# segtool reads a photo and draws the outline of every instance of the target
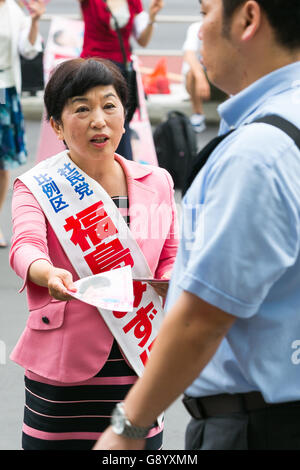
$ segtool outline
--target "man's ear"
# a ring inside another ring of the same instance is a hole
[[[262,11],[260,5],[254,0],[248,0],[242,7],[241,11],[241,15],[243,27],[242,40],[245,41],[251,40],[255,35],[261,25],[262,19]]]
[[[52,128],[56,134],[59,140],[63,140],[64,138],[62,124],[61,124],[58,122],[51,116],[50,119],[50,124]]]

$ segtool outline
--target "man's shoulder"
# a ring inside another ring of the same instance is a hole
[[[253,120],[238,127],[232,134],[229,151],[234,152],[238,150],[245,155],[250,154],[253,156],[255,154],[259,155],[259,158],[268,159],[268,157],[280,155],[283,151],[285,151],[294,144],[294,140],[284,129],[277,125],[271,123],[259,122],[254,121],[258,118],[254,118]],[[300,121],[297,125],[297,120],[288,119],[286,116],[280,116],[298,128],[300,137]],[[259,116],[259,118],[263,118],[263,116]]]
[[[207,171],[218,174],[224,171],[228,167],[231,172],[239,174],[243,173],[243,171],[256,173],[258,171],[267,174],[271,168],[276,169],[276,173],[280,167],[280,172],[286,172],[288,167],[293,167],[296,173],[300,175],[300,169],[299,150],[291,138],[287,134],[277,127],[264,123],[249,122],[240,126],[224,138],[211,155]],[[288,166],[280,164],[284,160]]]

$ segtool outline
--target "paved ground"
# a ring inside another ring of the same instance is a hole
[[[0,252],[0,431],[0,450],[20,449],[24,394],[23,383],[23,369],[12,362],[8,358],[23,329],[27,318],[26,297],[25,293],[19,294],[18,291],[21,286],[21,281],[10,268],[8,264],[8,250],[3,248]],[[184,431],[188,418],[182,404],[178,400],[166,413],[166,428],[164,442],[164,449],[175,449],[179,450],[184,448]],[[26,122],[29,157],[27,165],[12,173],[12,180],[18,175],[34,164],[36,148],[40,129],[40,122],[36,120]],[[5,206],[0,218],[0,223],[8,239],[11,234],[11,219],[10,210],[12,191],[12,181]],[[209,128],[197,139],[200,147],[216,134],[216,126]],[[180,201],[180,194],[175,197]]]

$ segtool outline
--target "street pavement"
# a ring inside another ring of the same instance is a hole
[[[8,259],[9,249],[0,249],[0,450],[17,450],[21,448],[21,430],[23,415],[24,394],[23,369],[10,360],[9,356],[19,337],[25,325],[27,318],[26,292],[18,293],[23,281],[18,278],[9,266]],[[29,154],[28,163],[19,169],[12,171],[11,180],[8,196],[0,218],[0,224],[7,238],[11,238],[11,211],[12,185],[15,178],[20,174],[32,167],[35,161],[40,129],[40,120],[26,120],[26,131]],[[184,431],[189,417],[179,399],[166,411],[166,421],[164,437],[164,449],[180,450],[184,448]],[[215,135],[217,131],[216,126],[211,126],[197,138],[199,147],[203,146],[207,141]],[[178,204],[180,201],[180,195],[177,191],[176,197]]]

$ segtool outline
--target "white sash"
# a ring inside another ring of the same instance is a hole
[[[132,267],[133,278],[151,278],[152,274],[143,254],[133,237],[118,209],[104,189],[94,180],[77,167],[69,157],[66,150],[42,162],[18,178],[30,189],[37,200],[58,238],[73,267],[81,278],[127,265]],[[115,312],[103,309],[98,309],[111,332],[114,336],[137,375],[141,376],[150,351],[159,329],[162,319],[163,311],[160,299],[153,288],[147,283],[134,281],[134,308],[132,312]]]

